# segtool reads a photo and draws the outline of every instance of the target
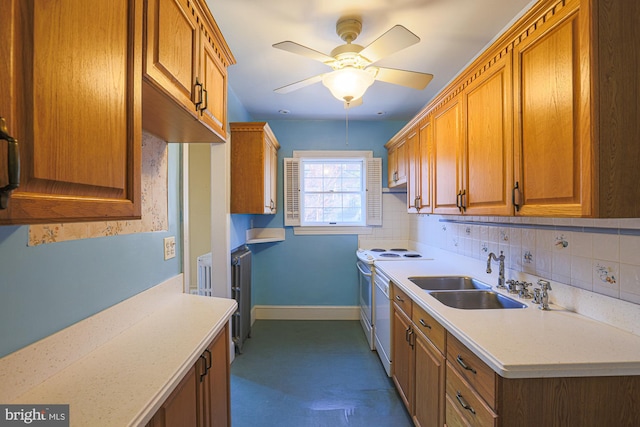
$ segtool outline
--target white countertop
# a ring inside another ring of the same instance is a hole
[[[376,267],[385,273],[420,306],[442,324],[446,329],[467,346],[496,372],[504,378],[640,375],[640,336],[565,309],[552,303],[550,312],[541,310],[528,299],[519,299],[516,295],[498,291],[529,306],[523,309],[464,310],[448,307],[411,282],[407,277],[420,276],[446,276],[461,275],[474,277],[493,286],[496,291],[498,265],[493,264],[493,274],[485,273],[486,263],[453,254],[449,256],[439,253],[431,261],[376,261]]]
[[[183,294],[179,280],[142,293],[26,348],[0,359],[0,402],[16,404],[70,404],[70,426],[114,426],[145,425],[168,396],[211,341],[228,322],[236,307],[236,302],[230,299],[205,297]],[[86,342],[96,341],[93,345]]]

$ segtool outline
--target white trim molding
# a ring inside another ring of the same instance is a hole
[[[275,306],[257,305],[252,308],[252,323],[256,320],[360,320],[360,306]]]

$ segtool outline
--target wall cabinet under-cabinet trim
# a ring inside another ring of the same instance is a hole
[[[277,151],[281,148],[267,122],[238,122],[230,124],[231,134],[231,213],[238,214],[275,214],[277,210],[277,172],[278,168]]]
[[[634,33],[640,17],[640,3],[608,0],[540,0],[484,52],[394,137],[385,146],[389,151],[390,175],[392,161],[397,155],[391,152],[392,147],[404,138],[421,119],[430,115],[433,136],[432,203],[434,213],[449,214],[615,218],[620,217],[640,217],[639,190],[635,183],[640,180],[640,169],[636,166],[640,155],[640,129],[636,124],[640,111],[640,86],[637,81],[640,58],[640,39]],[[417,179],[409,175],[418,169],[409,167],[408,184]],[[409,212],[416,212],[412,201],[408,201]]]

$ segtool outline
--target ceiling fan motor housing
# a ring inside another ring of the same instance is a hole
[[[347,43],[350,43],[356,39],[359,35],[362,29],[362,23],[360,19],[353,17],[344,17],[339,20],[336,25],[336,32],[340,37],[343,40]]]

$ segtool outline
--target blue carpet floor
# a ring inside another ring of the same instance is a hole
[[[331,427],[346,426],[381,427],[400,427],[413,425],[395,389],[392,381],[386,374],[376,353],[369,350],[364,334],[358,321],[293,321],[257,320],[252,328],[251,338],[245,341],[242,354],[237,355],[231,367],[231,410],[233,427]]]

